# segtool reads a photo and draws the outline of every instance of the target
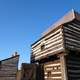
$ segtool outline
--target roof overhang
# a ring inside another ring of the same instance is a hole
[[[42,36],[44,36],[51,32],[52,31],[57,27],[63,24],[73,21],[75,19],[79,21],[80,21],[80,14],[75,11],[73,9],[66,14],[60,19],[52,25],[49,29],[44,32],[43,32]]]

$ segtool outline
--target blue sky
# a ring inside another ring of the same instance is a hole
[[[18,52],[20,55],[20,65],[21,63],[21,62],[25,62],[29,63],[30,61],[30,53],[31,47],[30,47],[32,43],[36,41],[41,35],[41,33],[45,31],[48,27],[56,21],[67,12],[73,8],[74,9],[79,12],[80,12],[80,0],[0,0],[0,60],[10,57],[15,51],[19,51]]]

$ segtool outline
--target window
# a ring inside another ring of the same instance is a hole
[[[55,66],[54,69],[55,70],[58,68]]]
[[[58,69],[60,70],[61,68],[59,65]]]
[[[51,75],[51,71],[48,72],[48,77],[52,76]]]
[[[45,45],[43,45],[45,44],[41,45],[41,51],[45,49]]]

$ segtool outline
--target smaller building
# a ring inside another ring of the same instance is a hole
[[[0,61],[0,80],[16,80],[17,73],[18,69],[18,65],[19,55],[15,54],[15,55],[11,57]]]
[[[40,73],[39,69],[40,70],[39,66],[35,64],[32,64],[22,63],[21,74],[21,80],[41,80],[39,76],[40,76],[39,73]]]

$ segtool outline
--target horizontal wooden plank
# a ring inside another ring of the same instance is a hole
[[[63,39],[62,35],[60,35],[56,37],[53,36],[53,39],[46,41],[45,42],[45,48],[49,45],[59,41],[60,40],[64,41],[63,40],[62,37]],[[33,53],[34,54],[39,53],[41,50],[41,45],[37,47],[32,51]]]
[[[44,78],[53,79],[62,79],[62,77],[49,77],[45,76]]]
[[[68,27],[64,27],[64,32],[68,32],[66,31],[70,32],[69,31],[76,34],[80,35],[79,31],[77,31]]]
[[[46,54],[46,51],[45,53],[40,55],[41,56],[36,56],[35,59],[38,59],[44,56],[54,55],[54,54],[64,51],[64,48],[60,46],[57,46],[61,48],[57,48],[53,50],[49,51],[48,50]]]
[[[72,34],[65,33],[64,36],[65,37],[67,37],[75,40],[80,41],[80,37],[79,39],[77,36],[70,35]]]
[[[60,29],[59,29],[53,33],[50,34],[44,38],[44,40],[47,39],[48,39],[53,36],[62,31],[61,27]],[[37,43],[32,46],[32,48],[35,48],[35,46],[43,41],[43,40],[42,38],[41,40],[37,42]]]

